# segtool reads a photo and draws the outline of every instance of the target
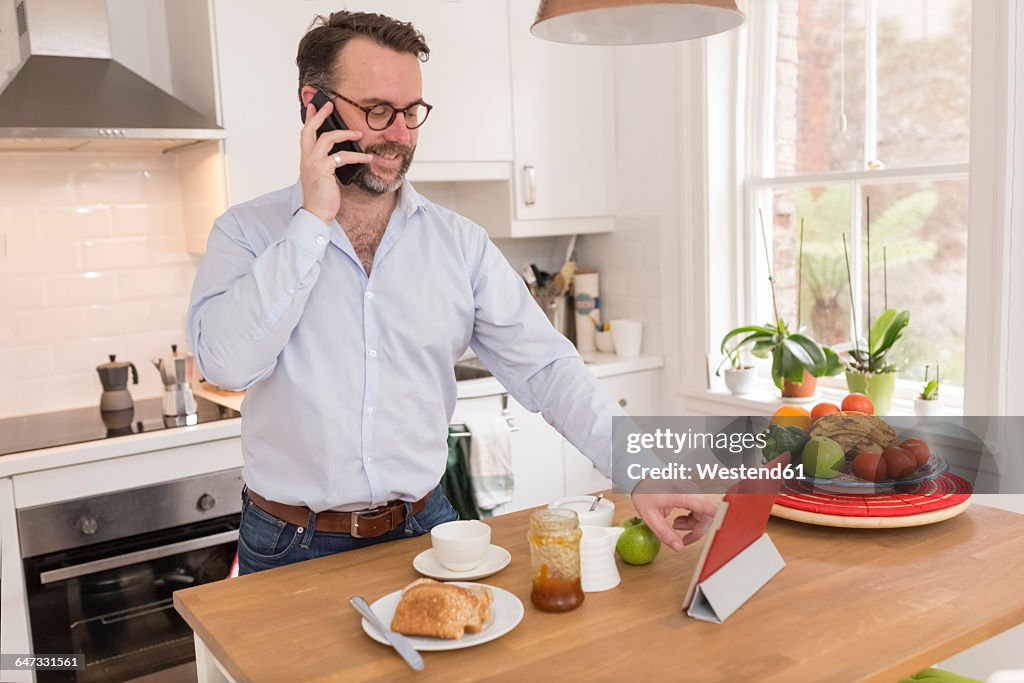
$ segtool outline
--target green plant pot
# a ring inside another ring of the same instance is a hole
[[[874,374],[869,374],[847,370],[845,374],[848,387],[851,392],[864,393],[870,397],[874,406],[876,416],[885,416],[889,414],[894,393],[897,373],[893,372]]]

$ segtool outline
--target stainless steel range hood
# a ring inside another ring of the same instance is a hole
[[[0,149],[167,149],[198,141],[223,138],[225,132],[212,120],[111,58],[110,30],[106,0],[14,0],[13,14],[10,7],[0,7],[0,64],[7,72],[0,75]]]

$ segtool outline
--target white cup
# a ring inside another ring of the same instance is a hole
[[[595,333],[595,343],[598,351],[606,353],[614,352],[614,343],[611,331],[601,331]]]
[[[432,547],[440,563],[449,570],[457,572],[473,570],[483,562],[490,545],[491,527],[477,520],[458,520],[438,525],[431,530]]]
[[[618,319],[610,321],[611,330],[613,337],[614,345],[617,355],[624,357],[635,357],[640,355],[642,336],[642,322],[636,320]]]
[[[611,527],[614,511],[614,503],[606,498],[602,498],[594,510],[589,510],[596,496],[574,496],[554,500],[548,508],[563,508],[575,511],[579,518],[579,525]]]

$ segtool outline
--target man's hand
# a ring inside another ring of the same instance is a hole
[[[677,551],[699,540],[708,530],[717,510],[717,505],[699,493],[643,492],[652,488],[646,480],[637,485],[631,497],[634,508],[648,526],[661,541]],[[689,510],[688,514],[676,516],[670,525],[667,519],[674,509],[680,508]],[[680,538],[676,530],[689,532]]]
[[[330,102],[317,111],[312,103],[306,105],[306,119],[300,134],[300,180],[303,192],[303,208],[329,224],[340,211],[341,195],[335,172],[339,165],[368,163],[372,161],[373,155],[343,151],[328,157],[329,152],[335,144],[348,140],[357,140],[362,137],[362,132],[351,130],[339,130],[326,132],[318,138],[316,133],[335,106]]]

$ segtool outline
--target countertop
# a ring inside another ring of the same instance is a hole
[[[241,418],[233,418],[192,426],[176,428],[12,454],[0,457],[0,478],[33,472],[110,459],[206,442],[239,437],[241,432]],[[584,359],[595,376],[604,377],[660,368],[664,360],[657,356],[643,356],[632,358],[622,358],[614,354],[584,353]],[[506,389],[494,378],[458,381],[458,399],[473,398],[503,393]],[[212,400],[216,395],[211,390],[196,393]]]
[[[530,605],[531,573],[527,534],[530,509],[490,519],[492,542],[511,551],[511,565],[481,582],[509,590],[523,602],[526,616],[514,630],[492,642],[456,651],[423,653],[426,670],[415,674],[394,652],[366,636],[346,599],[362,594],[370,603],[418,578],[410,563],[418,553],[430,547],[429,534],[175,592],[174,604],[205,645],[202,655],[211,654],[238,683],[291,680],[463,680],[490,677],[512,680],[677,679],[684,670],[687,680],[858,680],[891,683],[1024,621],[1024,516],[975,504],[957,518],[929,526],[882,530],[841,529],[808,525],[772,518],[767,531],[788,565],[721,626],[691,619],[680,610],[700,546],[677,553],[665,546],[652,564],[636,568],[619,562],[622,584],[610,591],[588,594],[581,608],[565,614],[543,614]],[[617,522],[634,514],[627,496],[613,493]]]

